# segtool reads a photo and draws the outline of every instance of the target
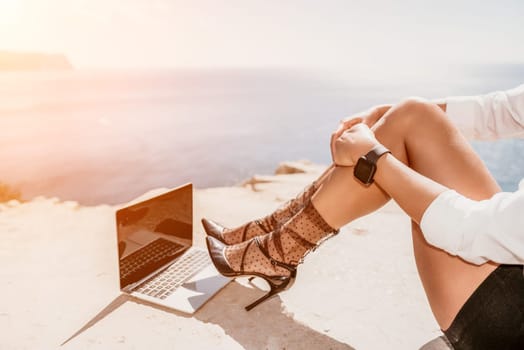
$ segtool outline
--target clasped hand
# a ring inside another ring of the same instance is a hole
[[[331,136],[331,151],[333,162],[338,166],[351,166],[355,165],[359,158],[369,152],[374,147],[379,144],[373,132],[365,123],[364,125],[362,118],[355,118],[349,121],[345,121]]]

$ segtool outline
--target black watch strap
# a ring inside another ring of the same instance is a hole
[[[365,155],[366,160],[374,164],[376,164],[379,158],[383,155],[387,153],[392,153],[386,147],[380,144],[376,146],[370,151]]]

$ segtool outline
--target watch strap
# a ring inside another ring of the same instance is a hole
[[[374,164],[376,164],[379,158],[383,155],[387,153],[391,153],[389,149],[388,149],[384,146],[380,144],[379,144],[366,154],[365,157],[368,161]]]

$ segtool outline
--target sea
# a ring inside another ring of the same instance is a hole
[[[524,83],[524,64],[470,66],[419,75],[399,73],[395,78],[369,78],[362,74],[331,71],[286,69],[213,69],[169,70],[76,70],[68,72],[0,73],[0,183],[20,191],[24,199],[43,196],[77,201],[86,205],[123,203],[153,188],[164,187],[168,188],[189,182],[200,188],[233,185],[256,174],[271,174],[281,161],[305,159],[326,165],[330,163],[329,136],[341,119],[377,104],[394,103],[411,96],[434,98],[456,95],[474,95],[501,89],[508,89]],[[505,191],[516,190],[520,179],[524,176],[524,140],[504,140],[493,142],[473,142],[473,146]]]

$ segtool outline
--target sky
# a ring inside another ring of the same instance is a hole
[[[412,0],[401,1],[377,0],[358,1],[312,0],[185,0],[0,0],[0,50],[35,51],[65,53],[77,68],[206,68],[229,67],[319,67],[343,69],[372,69],[393,70],[402,67],[430,68],[451,63],[524,63],[524,23],[524,0],[475,1],[465,0],[442,0],[438,1]]]

